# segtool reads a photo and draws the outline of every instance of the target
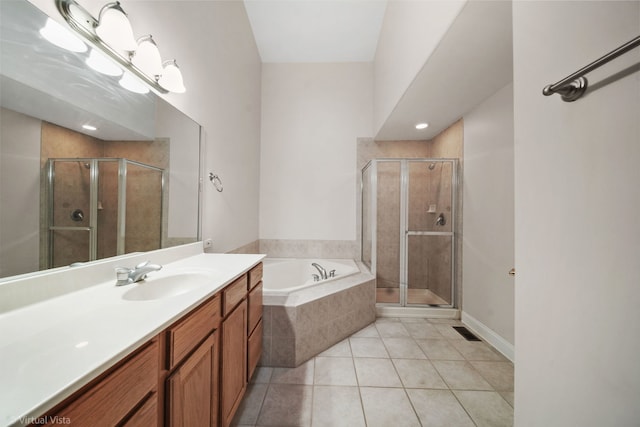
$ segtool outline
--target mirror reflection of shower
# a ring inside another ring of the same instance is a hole
[[[83,159],[51,158],[47,162],[46,208],[47,237],[41,250],[47,262],[45,268],[57,267],[132,252],[153,250],[161,247],[162,233],[162,199],[164,180],[164,169],[123,158],[87,158]]]

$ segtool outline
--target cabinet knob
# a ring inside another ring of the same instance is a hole
[[[515,276],[516,272],[515,268],[513,268],[509,270],[508,274],[512,276]]]

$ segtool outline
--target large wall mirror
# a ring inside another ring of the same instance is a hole
[[[122,78],[97,72],[87,64],[95,53],[89,45],[85,52],[71,52],[49,42],[40,34],[49,17],[26,0],[0,1],[0,280],[11,276],[134,252],[139,252],[193,242],[200,239],[200,187],[201,129],[199,125],[153,93],[138,93],[126,89],[119,84]]]

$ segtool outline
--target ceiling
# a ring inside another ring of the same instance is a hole
[[[384,0],[244,0],[245,6],[262,61],[266,63],[279,62],[373,62],[387,1]]]
[[[459,14],[389,116],[375,135],[375,140],[430,140],[497,91],[512,81],[512,25],[510,1],[467,1]],[[387,5],[387,0],[244,0],[252,30],[263,62],[370,62],[374,60],[378,40]],[[428,129],[416,131],[415,123],[428,122]]]

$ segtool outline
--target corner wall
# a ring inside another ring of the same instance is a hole
[[[464,232],[462,242],[463,261],[462,294],[462,320],[512,360],[514,356],[514,279],[506,273],[514,266],[514,175],[513,154],[514,148],[513,125],[513,85],[509,84],[497,92],[464,117],[464,153],[463,218]]]
[[[513,3],[514,43],[515,170],[516,218],[516,303],[515,426],[633,426],[640,420],[640,372],[638,366],[640,338],[637,328],[640,323],[640,190],[640,69],[640,49],[636,48],[587,76],[591,88],[584,97],[574,102],[563,102],[558,95],[546,97],[541,94],[542,88],[577,70],[637,36],[640,31],[640,1],[575,1],[557,2],[517,1]]]

